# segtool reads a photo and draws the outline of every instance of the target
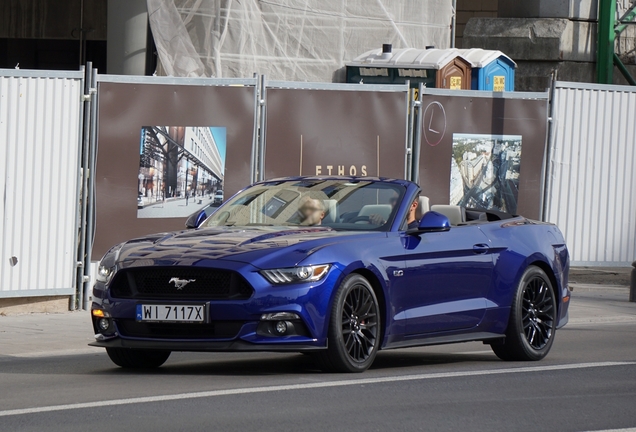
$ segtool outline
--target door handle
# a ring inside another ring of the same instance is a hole
[[[488,252],[490,248],[487,244],[475,244],[473,247],[473,252],[476,254],[484,254]]]

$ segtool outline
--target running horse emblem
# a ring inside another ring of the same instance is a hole
[[[174,283],[177,290],[181,290],[188,284],[195,281],[194,279],[190,279],[188,280],[184,279],[180,279],[176,277],[174,277],[170,279],[169,283]]]

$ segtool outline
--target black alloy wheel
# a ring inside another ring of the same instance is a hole
[[[317,354],[322,368],[327,371],[344,372],[362,372],[369,368],[373,362],[379,348],[380,340],[380,313],[378,301],[372,287],[365,278],[357,274],[352,274],[345,279],[340,286],[335,296],[329,325],[328,340],[328,349]]]
[[[552,290],[542,278],[537,277],[528,282],[523,292],[522,303],[522,320],[525,337],[529,345],[536,350],[541,350],[552,340],[553,328],[556,308],[554,302],[554,296]]]
[[[491,344],[492,349],[500,359],[512,361],[533,361],[540,360],[545,357],[551,348],[555,336],[557,320],[557,307],[555,293],[550,280],[543,270],[535,266],[529,266],[521,278],[513,299],[505,341]]]

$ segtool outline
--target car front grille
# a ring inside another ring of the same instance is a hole
[[[142,267],[125,269],[117,273],[110,287],[111,296],[115,298],[121,298],[159,300],[170,299],[179,300],[188,299],[211,300],[237,300],[250,298],[253,293],[253,289],[249,284],[239,273],[229,270],[195,267]]]
[[[199,324],[195,323],[171,323],[149,322],[138,322],[134,320],[124,319],[116,320],[117,327],[121,335],[125,337],[151,338],[162,339],[228,339],[236,337],[244,323],[243,321],[219,321]]]

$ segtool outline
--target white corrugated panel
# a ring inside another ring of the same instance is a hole
[[[573,265],[606,266],[629,266],[636,258],[636,195],[636,89],[632,87],[557,82],[554,97],[553,115],[554,121],[547,195],[546,220],[556,223],[564,233]]]
[[[77,191],[81,117],[81,100],[83,82],[81,72],[69,73],[0,70],[0,191],[3,195],[0,201],[0,297],[17,297],[73,294],[74,290],[77,232]]]

